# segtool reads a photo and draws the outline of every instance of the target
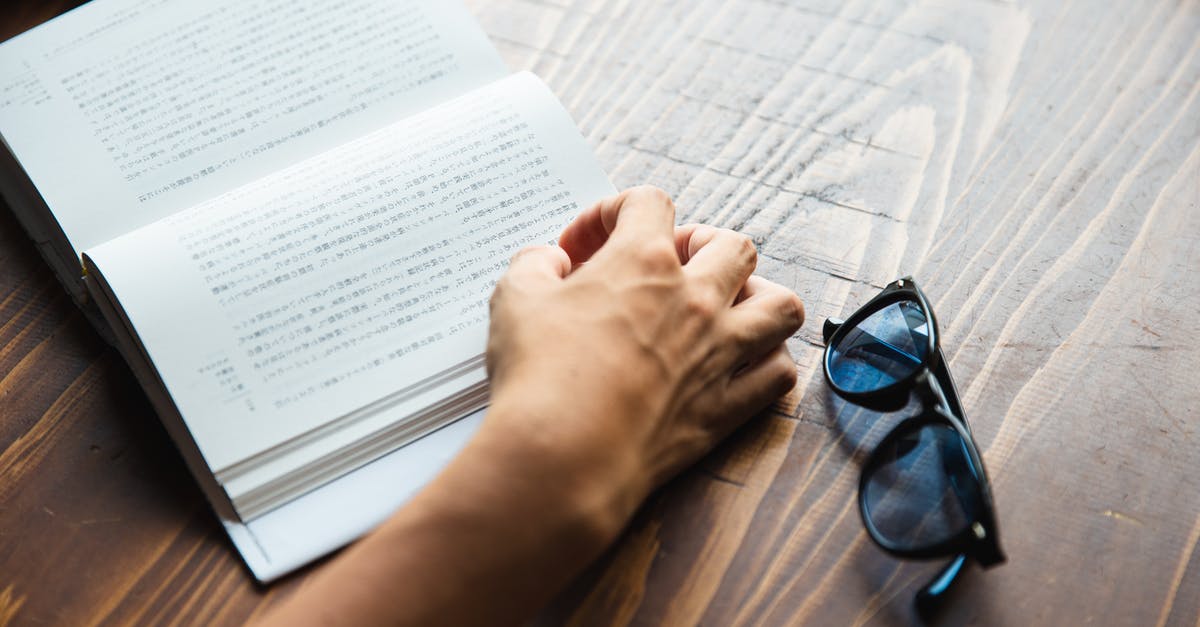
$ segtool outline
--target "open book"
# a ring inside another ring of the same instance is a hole
[[[255,577],[269,581],[357,537],[379,522],[441,468],[469,437],[488,396],[483,360],[489,292],[514,251],[528,244],[549,242],[580,209],[615,191],[562,106],[539,80],[529,73],[509,74],[485,36],[461,5],[443,0],[281,1],[97,0],[0,45],[0,189],[60,279],[84,307],[96,307]]]

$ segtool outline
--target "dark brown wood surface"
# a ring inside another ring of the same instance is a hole
[[[467,2],[512,67],[541,74],[570,109],[618,186],[652,182],[676,195],[682,218],[741,228],[759,241],[762,273],[797,290],[807,302],[810,322],[790,344],[802,379],[792,396],[651,499],[617,546],[551,604],[542,620],[575,624],[817,624],[914,623],[910,597],[939,564],[898,562],[875,548],[863,533],[854,503],[860,462],[891,420],[849,408],[828,393],[818,370],[824,317],[849,312],[898,274],[915,274],[938,312],[946,352],[993,479],[1008,565],[971,573],[945,619],[949,623],[1195,625],[1200,615],[1200,185],[1200,6],[1195,0],[890,2],[753,0],[488,2]],[[311,568],[265,589],[252,583],[127,368],[87,325],[6,209],[0,212],[0,624],[238,623],[299,589]],[[0,11],[0,40],[34,26],[76,3],[8,0]]]

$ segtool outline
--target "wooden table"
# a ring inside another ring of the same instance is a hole
[[[854,502],[860,463],[881,432],[879,416],[854,411],[829,394],[818,369],[823,318],[849,312],[893,278],[909,272],[920,280],[940,317],[943,342],[993,479],[1008,565],[968,575],[948,623],[1196,625],[1200,602],[1200,218],[1200,5],[1195,0],[878,2],[821,0],[531,1],[469,4],[513,69],[531,68],[545,78],[575,116],[618,187],[649,181],[673,193],[685,218],[740,228],[760,242],[762,273],[797,290],[808,303],[809,321],[791,344],[802,382],[791,396],[649,501],[617,546],[548,608],[543,619],[584,624],[843,624],[912,622],[911,595],[940,565],[896,561],[874,547],[862,530]],[[123,362],[92,332],[6,210],[0,214],[0,623],[237,623],[303,587],[308,570],[265,589],[252,583]],[[74,3],[6,2],[0,28],[5,39]]]

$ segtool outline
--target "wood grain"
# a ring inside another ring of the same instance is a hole
[[[968,575],[947,623],[1195,625],[1200,617],[1200,374],[1200,314],[1200,4],[1194,0],[936,1],[467,1],[512,68],[537,71],[566,103],[618,187],[651,181],[675,195],[681,217],[743,229],[760,244],[760,271],[803,295],[811,319],[790,344],[802,382],[790,396],[648,502],[619,544],[548,607],[539,622],[554,624],[912,624],[911,596],[938,565],[895,561],[875,548],[863,533],[854,502],[860,461],[895,418],[859,411],[830,396],[818,371],[823,318],[848,312],[901,273],[917,276],[939,315],[943,343],[993,480],[1008,565]],[[88,328],[6,210],[0,223],[0,624],[237,623],[303,586],[304,572],[265,590],[252,584],[125,366]],[[31,27],[74,4],[21,1],[5,6],[0,38]]]

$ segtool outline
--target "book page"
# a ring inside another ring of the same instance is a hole
[[[219,0],[200,2],[181,0],[96,0],[0,45],[0,134],[38,187],[77,254],[104,241],[508,74],[477,24],[458,2],[445,0],[362,0],[350,3],[330,0]]]
[[[206,459],[236,501],[240,493],[380,431],[400,419],[481,382],[490,290],[518,247],[551,241],[580,210],[614,191],[564,109],[537,77],[522,72],[92,249],[87,254],[121,304]]]

